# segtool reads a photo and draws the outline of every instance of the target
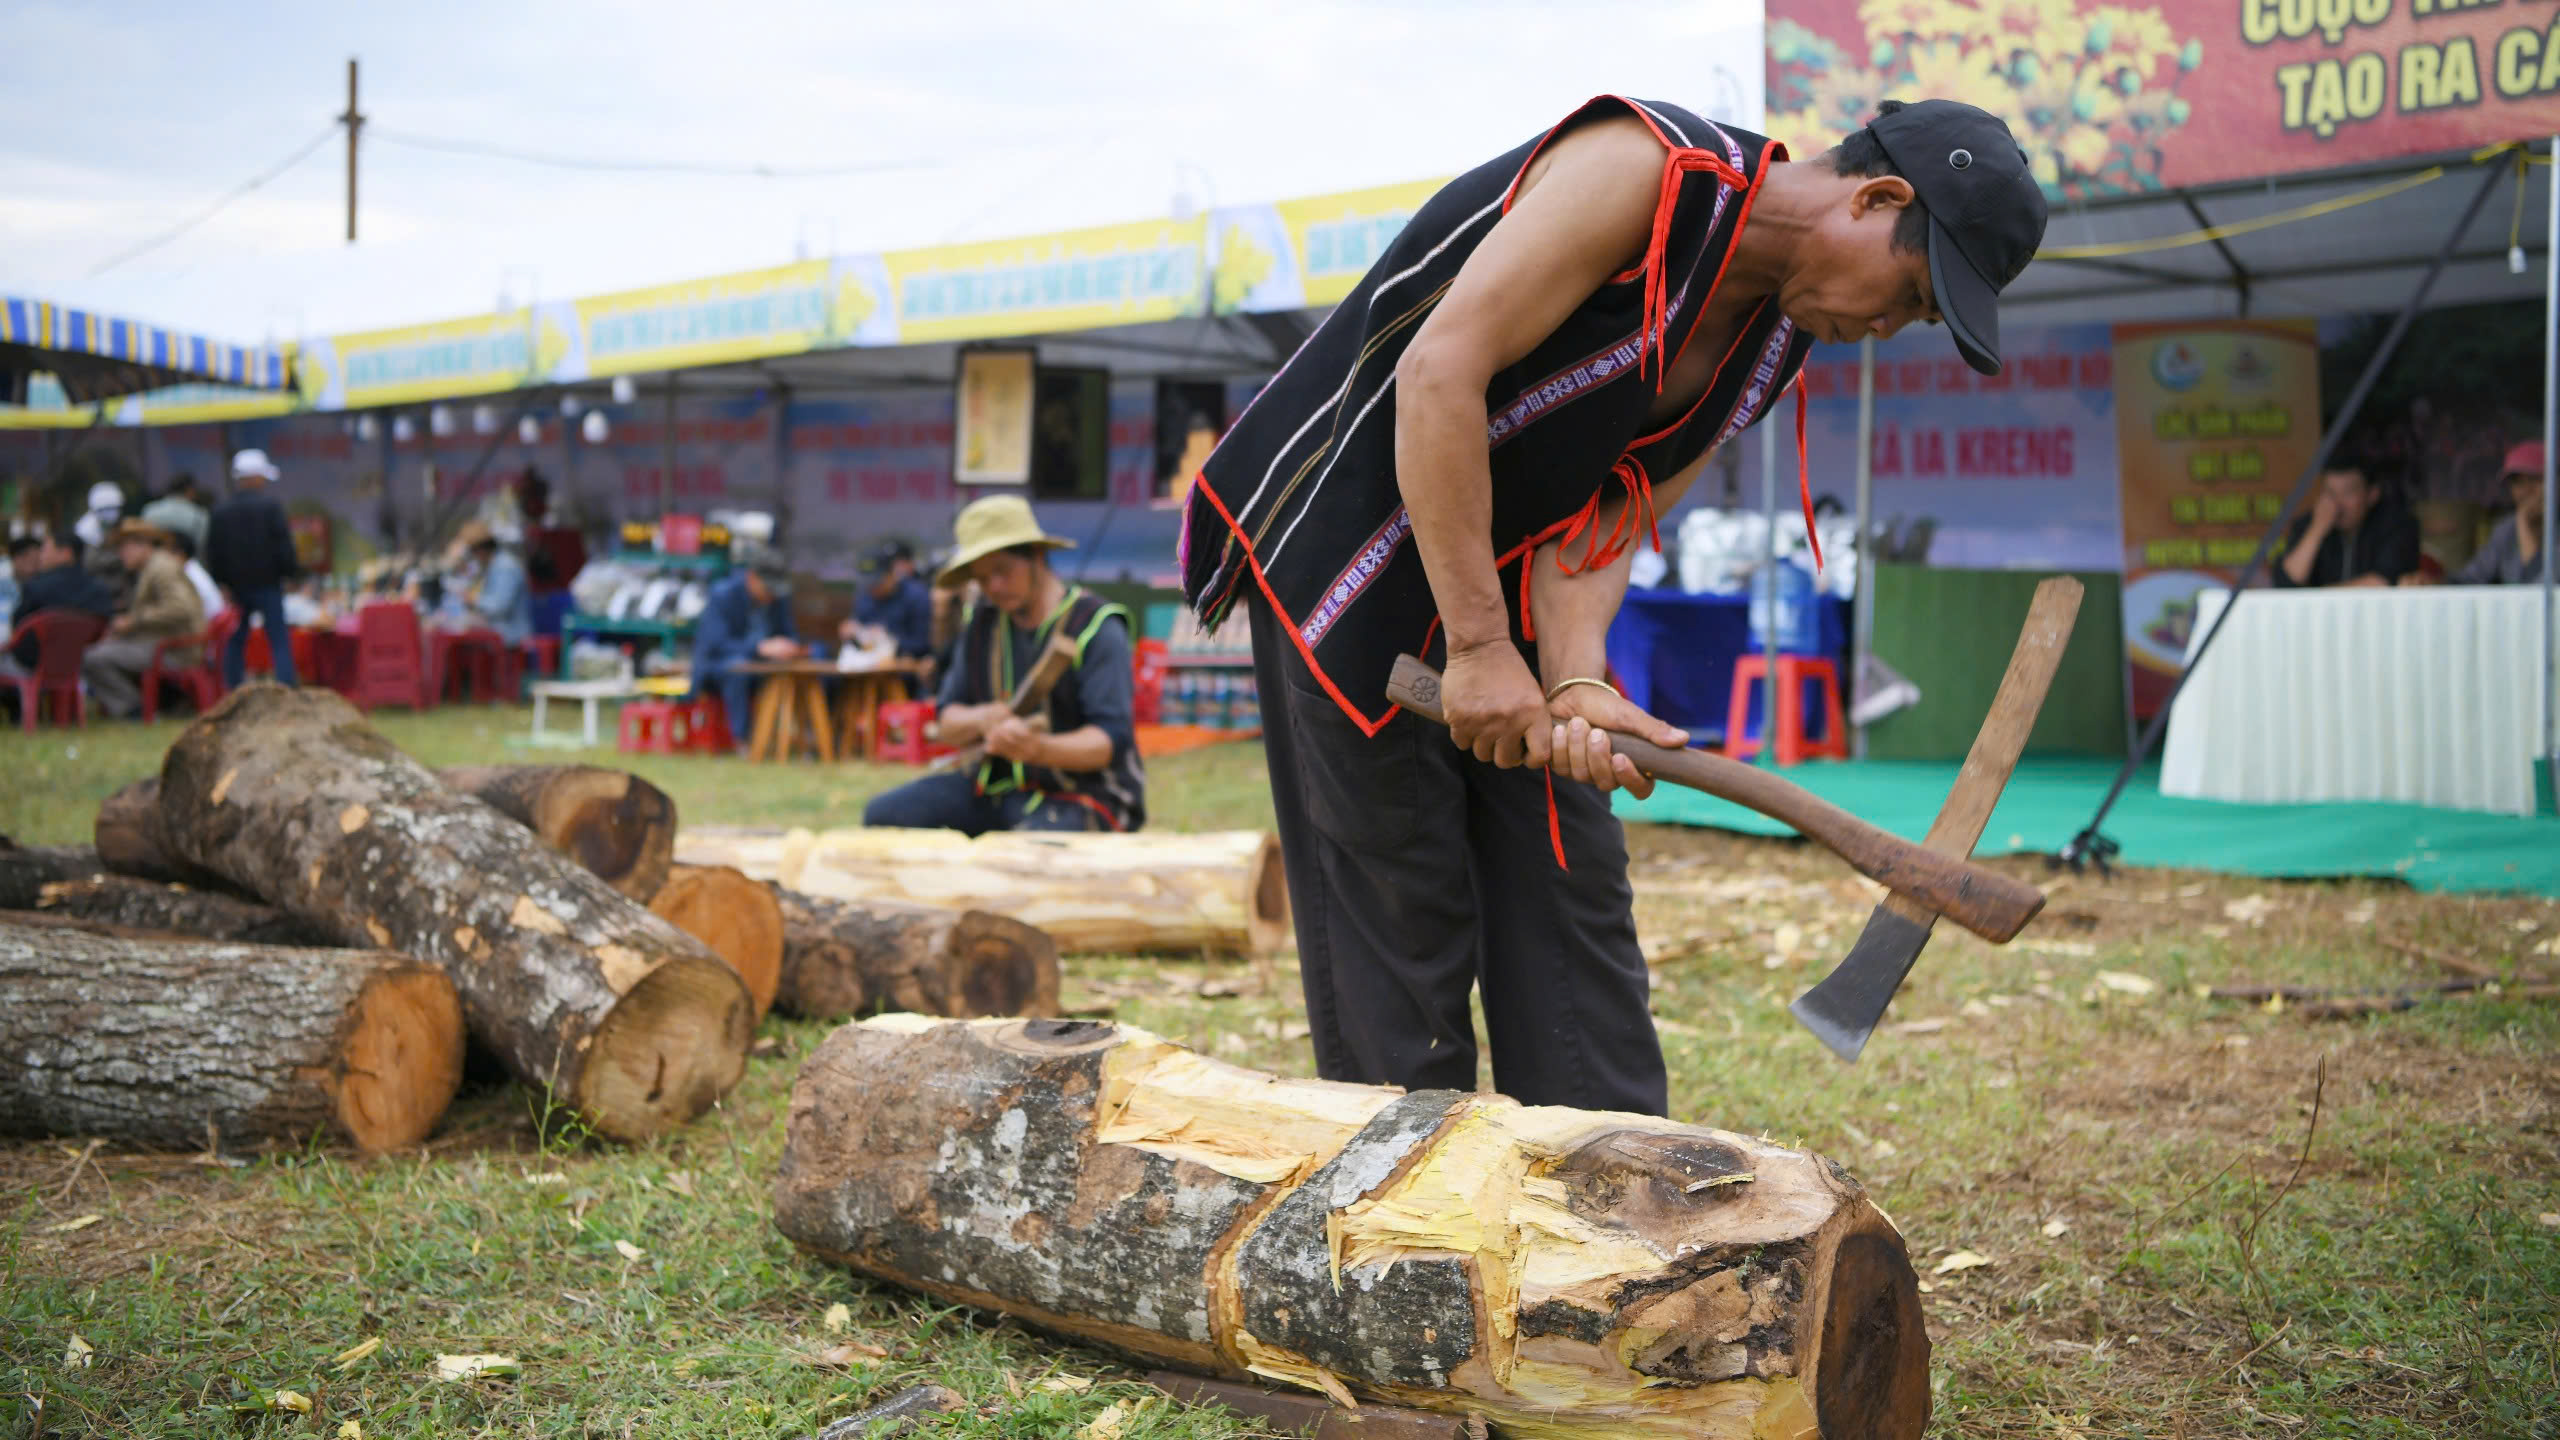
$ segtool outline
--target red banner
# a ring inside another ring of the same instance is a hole
[[[1768,7],[1767,130],[1806,159],[1866,122],[1880,99],[1952,98],[1976,104],[2004,118],[2027,150],[2049,192],[2073,200],[2284,174],[2548,135],[2560,129],[2560,10],[2508,0],[2175,0],[2142,7],[2075,0],[1772,0]]]

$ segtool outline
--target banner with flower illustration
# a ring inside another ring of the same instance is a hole
[[[2016,133],[2050,194],[2071,201],[2307,171],[2548,135],[2560,128],[2560,9],[2484,0],[2169,0],[2127,6],[2082,0],[1773,0],[1768,9],[1767,129],[1801,158],[1821,151],[1866,122],[1881,99],[1957,98],[1999,114]]]

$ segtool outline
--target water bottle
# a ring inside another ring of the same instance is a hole
[[[1782,559],[1754,576],[1749,609],[1749,621],[1755,650],[1768,646],[1773,628],[1771,613],[1774,587],[1774,629],[1777,649],[1786,654],[1812,654],[1820,647],[1814,624],[1814,582],[1810,574],[1800,566]]]

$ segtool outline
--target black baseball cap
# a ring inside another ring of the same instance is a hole
[[[2041,246],[2047,223],[2047,203],[2026,156],[2003,121],[1976,107],[1947,99],[1914,102],[1886,101],[1868,128],[1896,169],[1913,187],[1930,220],[1929,266],[1935,302],[1963,358],[1978,372],[1988,375],[2000,372],[1998,294],[2023,271]]]
[[[906,541],[893,539],[880,544],[869,552],[862,565],[862,572],[868,574],[881,572],[900,559],[912,563],[915,559],[915,551]]]

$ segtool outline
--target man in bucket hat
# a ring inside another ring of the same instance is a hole
[[[1135,739],[1133,645],[1127,612],[1056,576],[1048,552],[1074,543],[1045,533],[1023,498],[1003,494],[972,502],[955,520],[955,550],[935,578],[941,588],[975,582],[981,597],[964,618],[953,659],[940,690],[939,731],[945,744],[984,742],[988,758],[971,772],[929,775],[874,798],[865,809],[866,825],[955,829],[972,836],[994,830],[1126,831],[1144,824],[1144,774]],[[1077,648],[1076,663],[1051,691],[1046,713],[1032,721],[1011,714],[1008,702],[1019,682],[1057,635],[1070,636]]]

